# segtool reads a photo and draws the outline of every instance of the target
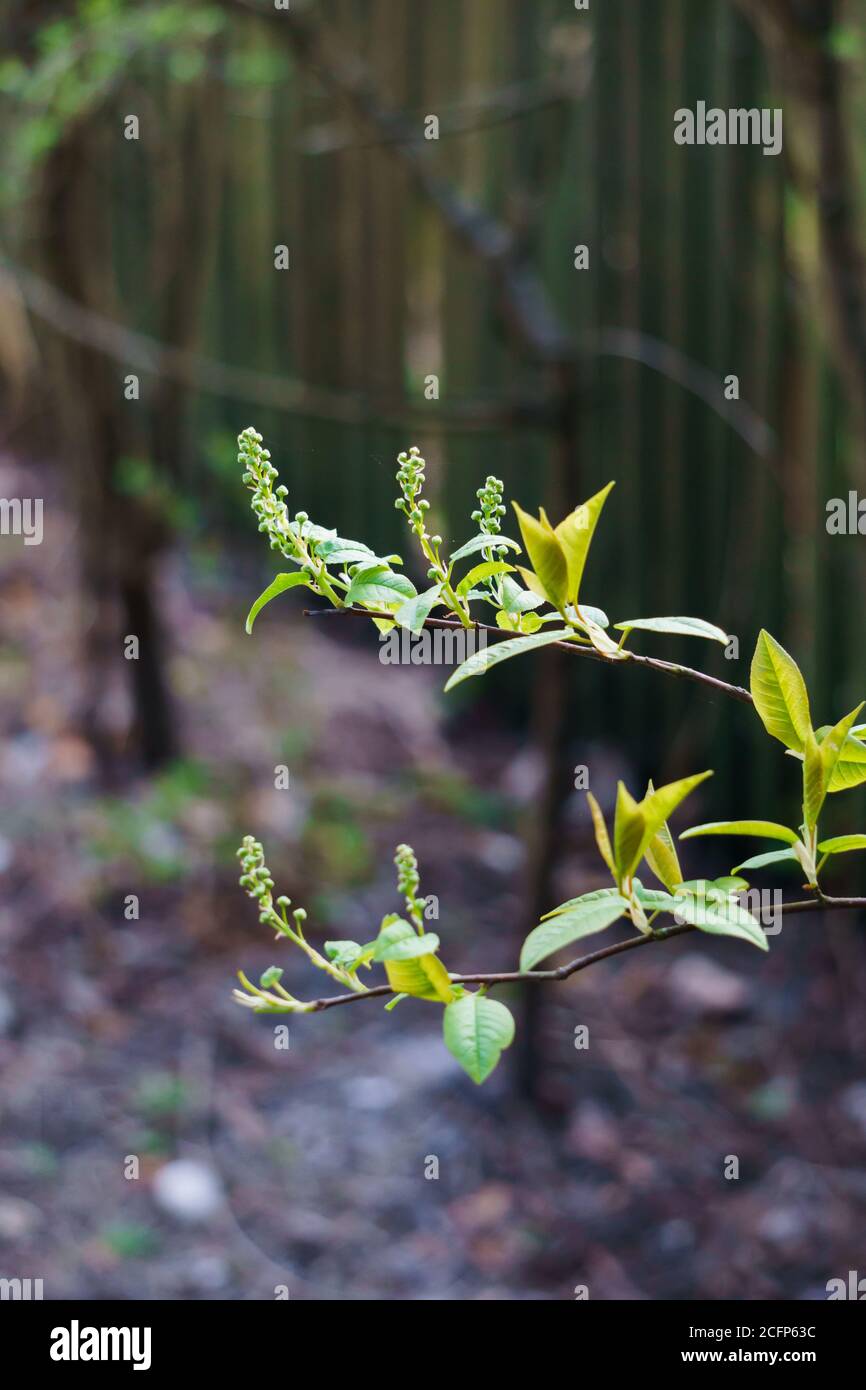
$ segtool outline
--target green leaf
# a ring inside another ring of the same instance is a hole
[[[673,912],[676,907],[676,898],[669,893],[643,887],[639,880],[635,879],[633,885],[635,896],[642,907],[649,912],[661,911],[666,912]]]
[[[641,847],[646,831],[646,823],[641,809],[621,780],[618,784],[614,829],[614,855],[618,885],[622,884],[633,872],[641,856]]]
[[[805,734],[803,745],[804,760],[803,777],[803,801],[804,819],[807,826],[815,827],[827,793],[827,771],[820,747],[810,727]]]
[[[562,546],[543,509],[538,520],[523,511],[517,503],[512,502],[518,519],[525,548],[546,596],[556,609],[562,610],[568,598],[568,564]]]
[[[776,823],[760,820],[743,820],[708,823],[691,828],[681,834],[678,839],[683,840],[708,835],[743,835],[780,840],[790,845],[799,844],[799,836],[792,830]]]
[[[666,888],[671,889],[682,882],[682,872],[666,819],[645,847],[644,856],[652,872]],[[647,796],[656,791],[651,780],[648,785]]]
[[[388,981],[393,991],[432,1001],[448,1002],[454,994],[447,971],[435,954],[439,946],[439,938],[431,933],[420,937],[408,922],[398,918],[386,918],[375,944],[375,959],[384,963]]]
[[[653,838],[685,798],[701,783],[711,776],[710,770],[681,779],[649,792],[640,804],[639,808],[645,821],[645,830],[639,853],[642,857]]]
[[[542,603],[549,601],[545,591],[537,575],[532,571],[524,567],[517,565],[517,570],[526,584],[528,590],[534,594],[540,599]]]
[[[768,867],[777,863],[788,862],[799,863],[798,857],[792,848],[778,851],[771,851],[754,856],[734,867],[733,872],[737,873],[741,870],[747,870]]]
[[[426,591],[410,599],[395,611],[394,615],[397,623],[415,633],[421,632],[432,610],[441,599],[442,585],[436,584]]]
[[[634,629],[668,634],[692,636],[713,640],[725,645],[729,642],[730,638],[722,629],[702,619],[679,616],[629,620],[614,624],[617,630],[628,632]]]
[[[334,537],[316,544],[316,553],[317,557],[324,560],[329,565],[346,565],[361,564],[367,566],[375,562],[381,562],[372,550],[363,543]]]
[[[677,895],[675,914],[679,922],[690,924],[705,932],[716,935],[726,935],[745,940],[763,950],[768,950],[768,942],[759,922],[745,909],[733,902],[723,902],[709,898],[702,900],[699,896]]]
[[[261,976],[259,983],[261,988],[268,990],[274,985],[278,984],[284,972],[282,968],[273,965],[264,971]]]
[[[493,666],[516,655],[548,645],[571,636],[570,629],[558,629],[554,631],[523,636],[496,643],[492,646],[479,649],[464,661],[451,676],[444,688],[446,693],[467,678],[482,675]]]
[[[866,834],[849,834],[825,840],[818,845],[819,853],[832,855],[840,853],[861,850],[866,850]]]
[[[840,754],[830,778],[828,792],[832,794],[855,787],[866,781],[866,746],[859,738],[849,735],[843,743]]]
[[[802,751],[807,734],[812,730],[808,695],[802,674],[793,659],[769,633],[762,629],[758,637],[751,667],[751,691],[757,711],[768,733],[783,743],[787,748]]]
[[[299,571],[290,573],[283,573],[277,576],[255,601],[247,616],[245,625],[247,634],[251,634],[255,619],[264,607],[280,594],[288,590],[301,586],[310,586],[310,577],[304,573]]]
[[[848,749],[850,735],[855,721],[863,706],[863,702],[835,725],[828,729],[819,740],[821,757],[824,765],[827,791],[832,790],[834,776],[842,758]]]
[[[469,594],[475,584],[479,583],[488,578],[498,575],[513,572],[514,567],[502,561],[486,561],[472,568],[467,575],[461,580],[457,587],[456,592],[459,597],[464,597]]]
[[[346,603],[350,605],[357,604],[375,606],[391,605],[416,596],[415,587],[407,577],[384,566],[377,565],[359,572],[354,578],[346,597]]]
[[[495,551],[497,547],[505,547],[519,553],[521,548],[518,543],[508,537],[501,535],[490,536],[485,534],[481,534],[474,537],[456,551],[449,556],[449,568],[462,559],[483,550],[491,550]]]
[[[544,596],[530,590],[521,588],[514,580],[507,578],[502,583],[502,592],[503,608],[508,614],[513,616],[539,607],[546,601]]]
[[[607,497],[614,485],[612,482],[578,507],[555,528],[555,534],[565,555],[567,564],[567,601],[576,604],[589,550],[595,530]]]
[[[539,631],[542,626],[542,619],[536,612],[527,612],[521,614],[515,619],[521,632],[531,635]]]
[[[619,660],[629,660],[629,654],[623,651],[615,641],[609,637],[603,628],[598,625],[583,611],[584,615],[579,621],[595,649],[604,655]]]
[[[447,970],[435,954],[426,954],[417,958],[402,961],[386,960],[384,964],[389,984],[393,991],[430,1001],[447,1003],[455,996]]]
[[[748,882],[741,877],[725,876],[714,880],[700,879],[687,881],[678,886],[675,897],[686,895],[702,897],[711,902],[723,902],[749,887]]]
[[[512,1043],[515,1031],[513,1016],[505,1005],[482,994],[468,992],[449,1004],[444,1011],[443,1032],[445,1044],[458,1062],[477,1084],[481,1084],[494,1070],[504,1049]]]
[[[615,889],[604,889],[584,896],[564,905],[530,932],[523,945],[520,958],[521,971],[532,970],[539,961],[580,939],[605,929],[625,914],[628,907],[628,901]]]
[[[567,618],[582,624],[585,617],[590,622],[603,629],[607,628],[611,625],[607,615],[602,609],[581,602],[579,610],[571,603],[565,610]]]
[[[404,920],[398,918],[383,926],[375,943],[374,959],[378,962],[393,961],[404,961],[417,958],[427,954],[435,954],[439,947],[439,937],[433,934],[418,935],[412,926]]]
[[[608,832],[603,813],[595,797],[591,792],[587,792],[587,799],[592,819],[596,843],[602,858],[612,874],[616,876],[616,868]]]
[[[329,961],[345,969],[351,969],[361,963],[363,958],[372,959],[374,954],[375,944],[365,947],[356,942],[349,940],[325,941],[324,946],[325,954]]]

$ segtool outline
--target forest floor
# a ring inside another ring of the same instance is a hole
[[[246,590],[213,558],[168,558],[162,584],[184,758],[157,778],[136,778],[111,796],[98,789],[89,750],[76,731],[79,614],[72,526],[59,505],[48,506],[42,548],[4,542],[0,557],[0,778],[0,1066],[0,1275],[45,1279],[45,1298],[272,1299],[284,1287],[293,1299],[573,1299],[585,1287],[591,1299],[825,1298],[827,1281],[864,1268],[866,1215],[866,949],[856,920],[794,919],[765,955],[736,942],[688,938],[611,962],[545,991],[538,1087],[543,1104],[531,1105],[517,1093],[516,1045],[484,1088],[473,1086],[442,1045],[438,1009],[408,1000],[390,1014],[373,1002],[289,1022],[289,1049],[275,1047],[273,1018],[254,1016],[231,1002],[234,970],[285,966],[284,984],[303,996],[330,992],[320,977],[269,936],[236,884],[235,847],[246,830],[263,840],[279,889],[308,908],[311,936],[370,939],[383,912],[397,908],[391,859],[396,841],[410,840],[421,856],[423,892],[437,895],[444,958],[453,970],[512,968],[527,923],[520,921],[521,825],[530,812],[539,769],[490,702],[444,722],[443,670],[380,665],[375,636],[303,621],[290,597],[261,617],[253,640],[243,634]],[[562,898],[602,884],[578,794],[573,797],[559,887]],[[127,718],[123,660],[104,694],[121,745]],[[593,750],[593,786],[605,799],[619,770],[611,752]],[[274,768],[289,768],[289,789],[274,788]],[[139,920],[124,917],[129,894],[138,897]],[[4,495],[20,495],[21,481],[4,477]],[[588,1048],[574,1046],[578,1028],[588,1028]]]

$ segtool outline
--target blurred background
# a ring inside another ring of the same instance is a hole
[[[444,1051],[432,1009],[409,1001],[393,1017],[370,1005],[291,1022],[289,1051],[274,1050],[273,1024],[231,1004],[235,968],[257,978],[277,952],[236,885],[235,847],[247,831],[262,840],[280,889],[307,907],[312,936],[369,938],[396,900],[390,859],[398,840],[415,844],[451,969],[508,969],[541,911],[603,881],[574,772],[582,764],[606,807],[623,775],[634,789],[710,766],[717,774],[689,806],[693,819],[797,814],[798,773],[747,709],[678,682],[540,653],[441,697],[442,668],[382,666],[372,627],[302,618],[303,601],[284,597],[244,636],[245,611],[276,568],[251,518],[235,457],[239,429],[261,430],[295,510],[414,564],[395,498],[395,454],[415,442],[424,452],[437,529],[455,543],[469,537],[476,490],[493,471],[522,505],[560,515],[615,477],[584,591],[615,618],[686,612],[715,621],[739,639],[739,657],[661,636],[632,644],[745,685],[756,632],[764,625],[798,656],[822,724],[866,695],[863,537],[827,535],[826,503],[864,486],[866,415],[866,86],[866,7],[861,0],[533,0],[294,0],[293,4],[0,0],[0,494],[44,501],[43,543],[0,536],[0,966],[0,1275],[45,1279],[45,1297],[230,1298],[457,1299],[602,1298],[814,1298],[861,1262],[866,1193],[866,955],[860,921],[795,918],[763,957],[736,943],[688,940],[598,967],[558,988],[512,998],[519,1036],[493,1080],[478,1091]],[[697,104],[784,109],[784,153],[674,145],[674,110]],[[863,828],[866,796],[853,791],[827,809],[826,834]],[[729,870],[722,843],[683,856],[694,874]],[[283,951],[284,984],[310,998],[320,983]],[[835,871],[835,890],[864,890],[853,855]]]

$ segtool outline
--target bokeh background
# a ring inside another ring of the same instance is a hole
[[[746,709],[675,681],[540,654],[442,697],[443,669],[382,666],[372,628],[301,617],[302,601],[283,598],[244,636],[244,613],[274,570],[240,486],[235,437],[249,423],[263,433],[296,508],[384,552],[411,553],[394,501],[395,454],[413,442],[423,449],[438,530],[465,540],[476,489],[492,471],[524,506],[560,513],[616,478],[586,579],[586,597],[617,617],[686,612],[713,620],[740,639],[740,659],[667,637],[633,644],[745,684],[756,631],[766,625],[801,661],[822,723],[866,694],[864,537],[827,535],[826,502],[865,485],[866,315],[864,240],[866,6],[859,0],[592,0],[323,0],[304,4],[3,0],[0,75],[0,493],[44,499],[44,543],[1,537],[0,1275],[45,1279],[45,1297],[206,1298],[448,1299],[603,1298],[811,1298],[862,1262],[866,1183],[866,955],[861,921],[796,918],[763,958],[736,943],[687,940],[599,967],[554,990],[511,996],[520,1034],[492,1082],[478,1091],[452,1063],[426,1004],[353,1008],[291,1023],[289,1051],[274,1050],[272,1024],[231,1004],[233,970],[257,976],[277,952],[236,886],[235,848],[246,831],[262,839],[281,889],[308,908],[313,934],[367,939],[396,903],[390,859],[398,840],[415,844],[452,969],[511,968],[524,934],[554,902],[602,883],[574,767],[587,764],[597,796],[714,766],[694,816],[796,815],[798,772]],[[675,146],[673,112],[697,104],[783,108],[785,151]],[[829,807],[826,833],[862,828],[866,797],[854,791]],[[729,869],[722,845],[688,853],[694,873]],[[320,984],[284,953],[285,983],[303,996]],[[850,855],[833,887],[862,892],[862,869]],[[276,765],[290,768],[290,790],[274,789]],[[126,635],[139,637],[139,660],[124,660]]]

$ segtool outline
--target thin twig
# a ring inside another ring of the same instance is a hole
[[[677,924],[649,934],[630,937],[573,960],[557,968],[540,971],[519,971],[455,975],[450,976],[452,983],[483,985],[492,988],[501,984],[558,982],[567,979],[592,965],[646,945],[668,940],[699,929],[690,924]],[[866,909],[866,897],[828,897],[819,893],[814,898],[782,904],[778,913],[785,916],[814,911],[824,911]],[[344,994],[311,1001],[303,1012],[319,1012],[366,999],[392,995],[396,992],[388,985],[379,985],[362,993]]]
[[[745,704],[753,704],[752,696],[748,690],[689,667],[622,649],[621,657],[610,657],[592,647],[564,641],[549,644],[555,648],[562,649],[610,665],[621,665],[629,663],[678,678],[690,680]],[[352,616],[393,621],[393,613],[351,607],[303,610],[304,617]],[[458,621],[439,618],[429,618],[424,623],[425,627],[465,631],[473,630],[491,634],[503,640],[509,636],[500,627],[474,622],[471,629],[465,629]]]

